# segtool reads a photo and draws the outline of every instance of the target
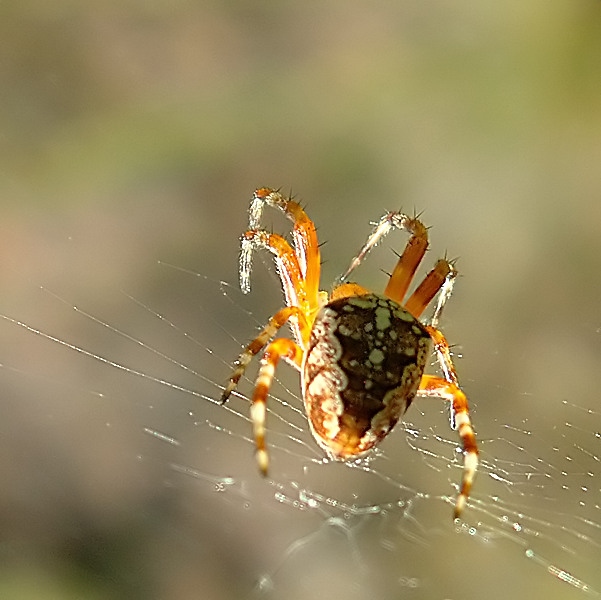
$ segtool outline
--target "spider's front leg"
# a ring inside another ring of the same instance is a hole
[[[294,223],[293,231],[294,251],[290,248],[288,250],[295,255],[304,292],[312,312],[318,309],[319,303],[320,252],[315,225],[298,202],[289,197],[283,196],[279,191],[268,188],[259,188],[254,193],[249,210],[249,233],[260,229],[262,213],[265,206],[269,206],[279,209]],[[253,246],[243,241],[240,258],[240,282],[242,291],[247,294],[250,290],[250,273],[252,265],[252,254]],[[274,254],[280,254],[277,249]]]

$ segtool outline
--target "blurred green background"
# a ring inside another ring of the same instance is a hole
[[[236,284],[238,237],[246,226],[248,202],[256,186],[280,187],[296,193],[318,225],[324,263],[324,289],[345,268],[370,231],[370,224],[389,209],[422,210],[424,223],[432,226],[429,262],[445,252],[458,257],[461,277],[447,312],[445,331],[463,356],[457,366],[473,405],[475,427],[483,440],[499,437],[499,410],[506,420],[544,416],[545,427],[534,441],[553,438],[553,422],[562,423],[561,400],[599,408],[595,379],[599,366],[601,315],[601,3],[597,1],[519,2],[238,2],[99,1],[91,3],[56,1],[3,2],[0,11],[0,312],[115,361],[130,364],[122,335],[97,329],[70,304],[131,332],[213,380],[222,381],[228,368],[209,372],[196,355],[183,352],[182,335],[145,324],[149,313],[124,298],[121,289],[150,306],[165,306],[196,331],[201,342],[229,360],[240,348],[219,328],[219,322],[241,342],[251,337],[255,322],[226,315],[216,283],[199,312],[203,283],[156,264],[158,260]],[[258,575],[260,560],[248,558],[262,532],[258,525],[227,543],[208,507],[182,505],[148,457],[161,443],[139,433],[157,405],[152,423],[173,436],[186,437],[185,413],[195,410],[195,400],[164,402],[165,388],[73,353],[9,323],[3,323],[3,408],[0,443],[1,596],[8,598],[134,597],[147,598],[239,598]],[[261,322],[280,305],[278,286],[259,262],[252,297],[236,299]],[[394,260],[389,248],[401,249],[405,238],[393,236],[358,276],[364,284],[381,290]],[[233,460],[254,474],[248,446],[242,454],[220,449],[211,458],[218,474]],[[168,540],[182,535],[193,550],[170,553]],[[266,227],[285,227],[277,215],[265,215]],[[163,377],[150,358],[138,368]],[[573,498],[561,497],[557,510],[571,511]],[[443,585],[427,597],[446,597]],[[598,506],[585,516],[599,522]],[[262,538],[257,555],[272,541]]]

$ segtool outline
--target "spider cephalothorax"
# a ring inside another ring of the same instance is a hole
[[[255,248],[265,248],[273,253],[285,294],[286,306],[276,313],[261,332],[240,355],[222,397],[224,403],[238,383],[253,356],[265,348],[251,404],[251,413],[260,469],[266,475],[268,468],[268,456],[265,441],[265,405],[277,363],[281,357],[300,370],[303,400],[312,435],[330,457],[342,460],[362,456],[382,440],[391,430],[407,409],[416,395],[442,398],[450,402],[453,426],[457,428],[464,447],[464,471],[454,513],[457,518],[465,507],[478,462],[476,441],[469,417],[467,398],[459,386],[446,338],[437,327],[443,307],[450,296],[456,272],[451,262],[441,258],[407,300],[403,301],[428,245],[427,230],[419,220],[397,212],[388,213],[382,217],[364,246],[329,294],[319,290],[320,255],[315,226],[298,203],[274,190],[263,188],[256,190],[251,203],[249,229],[241,238],[240,279],[242,290],[248,293],[252,254]],[[406,229],[411,236],[391,276],[383,295],[375,294],[355,283],[347,282],[348,277],[380,239],[393,228]],[[280,208],[294,223],[294,248],[280,235],[259,229],[264,205]],[[444,377],[423,374],[432,342]],[[420,321],[421,314],[438,293],[438,301],[428,325]],[[287,321],[295,338],[272,338]]]

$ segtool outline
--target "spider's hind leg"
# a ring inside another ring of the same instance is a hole
[[[464,456],[464,467],[461,486],[456,501],[454,515],[456,519],[463,510],[470,492],[478,463],[478,451],[475,434],[470,419],[468,401],[466,395],[460,387],[454,365],[451,356],[450,348],[445,336],[435,325],[426,325],[426,329],[431,337],[439,364],[444,377],[423,374],[417,396],[439,397],[449,401],[452,428],[457,430],[462,441]],[[437,322],[443,307],[450,294],[454,277],[454,270],[451,277],[447,276],[441,286],[441,292],[432,322]],[[449,287],[445,289],[446,281]]]
[[[462,480],[454,511],[454,518],[458,518],[465,507],[472,485],[475,476],[478,463],[478,451],[475,434],[470,419],[467,398],[456,382],[449,381],[440,377],[423,374],[417,396],[440,397],[450,402],[454,416],[454,422],[462,442],[464,455],[464,464]]]

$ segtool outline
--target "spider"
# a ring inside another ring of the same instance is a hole
[[[261,188],[255,191],[249,210],[249,228],[241,237],[240,284],[243,292],[249,293],[253,250],[261,247],[273,253],[287,304],[274,314],[260,333],[239,355],[220,400],[224,404],[237,386],[252,358],[264,349],[250,407],[258,464],[263,475],[267,475],[269,462],[265,439],[266,401],[278,362],[282,357],[300,371],[303,401],[310,429],[317,443],[331,459],[346,460],[361,457],[385,438],[410,405],[415,396],[437,397],[449,401],[451,409],[451,427],[457,429],[463,445],[464,463],[462,480],[454,507],[454,518],[459,517],[466,505],[478,463],[478,453],[475,434],[470,421],[467,398],[459,386],[448,343],[438,326],[442,310],[451,294],[456,272],[453,261],[441,258],[408,298],[403,300],[428,247],[428,231],[419,219],[397,212],[389,212],[382,217],[345,273],[337,279],[330,294],[319,290],[320,268],[320,251],[315,225],[298,203],[276,190]],[[346,280],[375,245],[392,229],[406,230],[410,237],[382,295]],[[265,205],[281,210],[293,223],[293,246],[282,236],[259,228]],[[423,374],[432,342],[443,376]],[[420,316],[438,293],[438,299],[430,322],[421,321]],[[286,322],[291,328],[294,339],[280,337],[273,339]]]

